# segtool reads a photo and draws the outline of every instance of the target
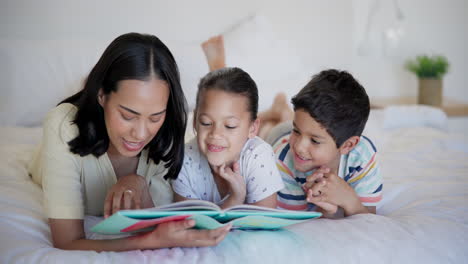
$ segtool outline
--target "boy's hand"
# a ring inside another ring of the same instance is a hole
[[[320,208],[322,209],[320,210],[316,210],[323,213],[323,216],[321,217],[330,218],[334,218],[334,216],[337,212],[338,210],[338,206],[330,203],[324,202],[315,202],[317,203],[313,203]]]
[[[310,189],[314,186],[322,186],[327,183],[323,180],[324,174],[329,172],[331,170],[328,168],[318,168],[313,174],[308,176],[306,180],[306,183],[304,183],[303,188],[307,195],[307,201],[310,202],[309,199],[313,198],[312,197],[320,195],[320,191],[319,189],[319,194],[314,194],[312,190]],[[333,215],[337,212],[338,208],[338,205],[323,201],[319,201],[321,202],[315,202],[314,204],[321,208],[325,214]]]
[[[245,200],[246,194],[246,185],[244,179],[240,174],[239,162],[235,162],[232,164],[232,168],[224,164],[218,168],[217,173],[229,184],[230,192],[231,197],[237,201],[242,204]]]
[[[330,169],[325,167],[321,167],[315,171],[314,172],[314,173],[308,176],[307,175],[306,181],[303,185],[303,189],[307,194],[307,191],[315,185],[322,181],[323,177],[325,174],[330,172]]]
[[[314,184],[308,189],[307,194],[307,201],[315,204],[319,206],[320,203],[327,203],[335,205],[344,209],[345,215],[349,215],[350,212],[352,212],[361,207],[363,207],[359,199],[354,191],[350,185],[337,175],[334,173],[327,172],[329,173],[322,173],[313,174],[308,177],[307,182],[313,182]]]

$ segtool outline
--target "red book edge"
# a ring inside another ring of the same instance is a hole
[[[121,230],[121,232],[130,232],[139,230],[148,227],[156,225],[161,223],[173,221],[177,221],[184,220],[192,215],[173,215],[175,216],[171,216],[153,219],[141,220],[136,223]]]

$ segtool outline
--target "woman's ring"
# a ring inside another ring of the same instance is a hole
[[[133,191],[129,189],[128,189],[123,192],[126,193],[127,193],[131,195],[133,194]]]

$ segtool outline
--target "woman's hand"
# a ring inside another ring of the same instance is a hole
[[[153,207],[153,203],[145,180],[143,177],[136,174],[130,174],[125,176],[120,177],[117,182],[108,192],[105,200],[104,207],[104,217],[106,218],[120,210],[125,209],[137,209],[144,208]]]
[[[216,245],[226,237],[232,225],[224,226],[214,230],[203,230],[191,229],[195,224],[194,220],[186,220],[159,224],[153,231],[140,235],[116,239],[94,240],[86,239],[82,219],[49,219],[49,221],[54,247],[66,250],[93,250],[98,252],[105,251],[120,251],[137,250],[154,249],[172,247],[197,247],[212,246]]]
[[[154,230],[137,237],[132,237],[128,239],[139,239],[140,247],[138,248],[145,249],[165,248],[176,247],[199,247],[212,246],[216,245],[225,238],[232,226],[230,225],[225,226],[212,230],[205,230],[191,229],[195,224],[195,220],[181,220],[183,221],[178,221],[163,223],[159,224]]]

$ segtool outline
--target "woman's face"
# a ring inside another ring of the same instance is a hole
[[[108,152],[112,154],[119,154],[126,157],[133,157],[139,154],[144,147],[153,139],[163,124],[165,119],[167,106],[169,95],[169,89],[168,85],[165,81],[152,78],[148,81],[134,80],[123,80],[118,82],[117,91],[106,95],[101,92],[99,94],[99,102],[104,110],[105,123],[110,142]]]

